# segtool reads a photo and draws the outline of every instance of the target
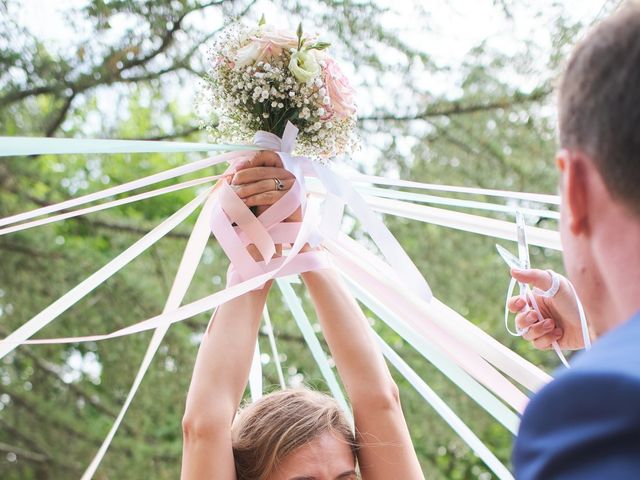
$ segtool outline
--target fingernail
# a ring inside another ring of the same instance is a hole
[[[562,329],[558,328],[556,328],[553,332],[554,337],[557,339],[559,339],[561,336],[562,338],[563,333]]]
[[[542,325],[545,330],[549,330],[553,328],[553,321],[550,319],[548,319],[544,321]]]
[[[515,304],[516,308],[520,309],[524,308],[525,304],[525,301],[521,298],[519,298],[516,302]]]

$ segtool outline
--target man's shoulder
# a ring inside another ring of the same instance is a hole
[[[640,316],[636,315],[633,319],[605,336],[588,352],[581,354],[573,363],[573,367],[558,374],[555,379],[534,396],[524,414],[514,453],[514,461],[519,478],[529,479],[534,478],[597,478],[583,470],[588,466],[595,475],[599,468],[613,468],[602,464],[593,466],[594,459],[602,456],[596,450],[608,451],[609,457],[625,467],[619,478],[640,478],[624,476],[630,468],[636,475],[640,475],[640,444],[637,440],[640,435],[640,382]],[[635,460],[630,460],[631,451]]]
[[[592,373],[598,375],[604,375],[608,374],[628,376],[630,380],[636,377],[640,382],[640,311],[638,313],[622,325],[608,333],[594,344],[592,350],[580,352],[571,363],[572,368],[557,375],[557,380],[562,380],[566,376]]]
[[[640,312],[631,319],[596,342],[591,350],[582,352],[572,361],[572,368],[558,372],[553,380],[533,397],[525,413],[524,420],[528,415],[535,415],[541,406],[548,416],[550,406],[562,415],[573,415],[576,405],[595,403],[601,406],[598,399],[602,397],[611,397],[621,390],[640,393]],[[640,405],[640,397],[630,399]],[[634,409],[630,414],[640,412],[640,409]],[[619,401],[626,402],[629,398],[620,398]],[[608,409],[601,409],[604,414]],[[558,403],[559,398],[564,400]]]

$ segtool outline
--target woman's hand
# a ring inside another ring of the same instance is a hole
[[[287,191],[291,189],[295,181],[294,175],[285,169],[281,159],[274,151],[259,151],[252,159],[238,163],[236,167],[236,172],[233,176],[231,184],[239,198],[243,200],[248,207],[255,207],[255,214],[259,215],[285,195]],[[300,208],[295,213],[284,221],[290,222],[300,222],[302,218]],[[283,189],[278,189],[279,181]]]

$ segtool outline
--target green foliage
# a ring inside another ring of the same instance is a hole
[[[551,85],[562,61],[583,27],[556,5],[556,19],[548,33],[549,49],[526,43],[508,55],[481,41],[455,68],[438,63],[428,46],[405,41],[400,28],[389,26],[389,11],[374,2],[280,0],[272,3],[289,14],[292,26],[303,20],[306,31],[318,30],[331,41],[333,52],[354,68],[365,103],[360,126],[365,149],[380,152],[359,168],[423,182],[554,193],[557,180],[552,163],[555,140]],[[43,39],[19,22],[20,1],[9,0],[0,4],[0,135],[15,135],[203,140],[189,95],[206,69],[202,47],[229,19],[240,17],[257,23],[262,14],[251,1],[160,1],[92,0],[79,10],[68,10],[67,21],[74,35],[57,43]],[[127,394],[150,337],[144,334],[99,343],[20,347],[0,364],[0,475],[1,479],[78,479],[97,450]],[[136,241],[142,235],[194,197],[194,189],[187,190],[10,235],[0,236],[0,335],[7,335]],[[181,415],[201,332],[206,328],[206,314],[172,326],[95,478],[178,478],[181,454]],[[551,353],[534,351],[524,342],[507,335],[502,326],[502,311],[508,276],[490,238],[388,216],[384,219],[429,281],[437,297],[515,351],[551,372],[558,362]],[[74,155],[0,159],[0,218],[112,186],[198,159],[200,155]],[[193,222],[193,217],[38,334],[42,337],[78,335],[111,331],[157,314],[162,309]],[[485,466],[395,371],[412,438],[428,479],[492,478]],[[511,435],[380,321],[372,319],[374,327],[504,462],[510,462]],[[268,300],[287,380],[327,389],[294,323],[275,291]],[[223,287],[227,260],[212,239],[185,302],[193,301]],[[530,17],[522,2],[495,0],[495,10],[514,26]],[[432,20],[445,13],[447,1],[422,7],[418,1],[411,11],[429,33]],[[562,270],[559,253],[532,249],[533,265]],[[267,383],[276,388],[277,378],[273,358],[264,366]],[[445,93],[431,92],[431,79],[442,78],[452,87]],[[401,87],[388,89],[389,74],[400,80]],[[298,290],[312,319],[313,313],[303,289]],[[262,352],[270,351],[264,335],[260,336]],[[555,222],[539,221],[540,226],[555,228]],[[356,225],[352,234],[362,237]]]

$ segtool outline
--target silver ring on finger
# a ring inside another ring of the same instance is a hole
[[[558,291],[560,286],[560,278],[558,274],[552,270],[547,270],[551,277],[552,283],[549,289],[544,291],[538,288],[534,288],[532,292],[536,295],[550,298],[554,297]]]
[[[285,186],[283,182],[279,179],[275,177],[273,177],[273,179],[275,183],[275,190],[277,191],[281,191],[285,189]]]

